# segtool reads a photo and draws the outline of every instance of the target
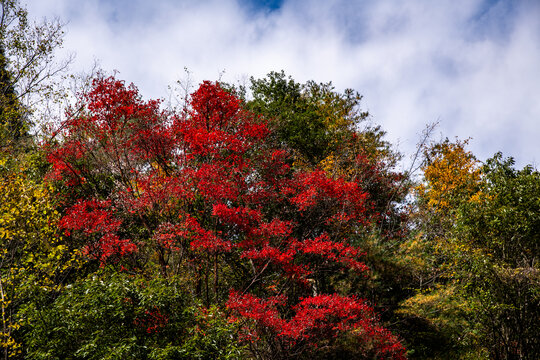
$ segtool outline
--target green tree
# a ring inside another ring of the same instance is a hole
[[[31,303],[23,310],[27,320],[25,335],[27,359],[84,359],[88,360],[115,359],[121,360],[130,359],[239,359],[242,351],[236,339],[238,325],[227,320],[223,313],[214,308],[204,309],[196,304],[179,279],[149,279],[135,274],[100,272],[79,280],[69,286],[49,304]]]
[[[0,44],[0,144],[5,144],[1,147],[5,148],[9,143],[18,142],[23,137],[27,136],[27,130],[20,109],[20,105],[17,99],[17,95],[14,88],[12,77],[7,68],[7,61],[4,48],[2,44]]]
[[[359,111],[358,106],[362,97],[352,90],[347,90],[342,94],[336,92],[331,83],[319,84],[312,81],[302,84],[296,82],[282,72],[270,72],[267,77],[262,79],[251,79],[250,89],[252,93],[253,99],[247,103],[249,109],[264,116],[273,122],[276,128],[277,142],[285,145],[294,151],[298,162],[316,165],[336,150],[344,139],[351,136],[354,131],[354,127],[365,120],[368,116],[367,112]]]
[[[527,166],[521,170],[515,170],[513,158],[504,159],[500,152],[487,161],[483,169],[483,181],[480,190],[475,196],[462,210],[460,217],[465,234],[478,246],[484,248],[500,261],[505,264],[514,267],[530,267],[538,263],[540,251],[540,173],[531,166]]]
[[[513,158],[504,159],[499,152],[483,166],[483,179],[479,193],[460,207],[457,235],[469,242],[470,246],[482,251],[482,262],[472,262],[464,269],[470,271],[464,277],[466,295],[473,298],[475,317],[480,326],[479,331],[482,345],[487,349],[492,359],[537,359],[540,355],[540,343],[537,330],[540,326],[540,269],[539,265],[540,243],[540,173],[529,165],[520,170],[515,170]]]
[[[539,347],[535,331],[540,323],[539,308],[538,244],[540,184],[538,172],[528,165],[522,170],[515,170],[511,159],[504,160],[499,153],[482,166],[466,148],[466,142],[451,143],[447,140],[427,148],[423,183],[417,188],[416,233],[403,247],[404,259],[412,268],[416,269],[418,294],[404,302],[401,311],[405,316],[424,320],[424,330],[431,328],[433,333],[439,333],[436,341],[432,340],[439,348],[424,346],[427,339],[420,331],[410,334],[410,341],[417,344],[420,356],[454,356],[488,357],[494,359],[533,359],[538,357]]]

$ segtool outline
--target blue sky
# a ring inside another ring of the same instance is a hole
[[[282,6],[283,2],[283,0],[245,0],[240,2],[248,5],[253,7],[254,10],[265,11],[273,11],[277,10]]]
[[[64,52],[76,53],[73,72],[88,71],[96,59],[106,71],[118,70],[119,77],[138,86],[146,97],[167,98],[169,85],[187,78],[183,68],[189,68],[194,83],[206,79],[245,82],[250,76],[261,77],[273,70],[283,70],[298,81],[314,80],[322,82],[332,81],[337,89],[354,88],[364,95],[363,107],[372,114],[372,121],[387,130],[389,140],[399,145],[399,149],[408,155],[412,153],[426,124],[440,121],[435,138],[448,137],[472,138],[470,148],[482,161],[499,151],[515,157],[519,166],[540,161],[540,2],[535,0],[379,0],[375,1],[359,0],[116,0],[35,0],[28,3],[30,15],[39,18],[57,16],[67,22]]]

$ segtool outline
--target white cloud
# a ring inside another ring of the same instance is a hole
[[[77,53],[76,69],[89,69],[95,57],[106,70],[118,69],[122,78],[134,82],[148,97],[166,97],[166,86],[183,77],[183,67],[190,69],[198,80],[215,79],[225,70],[224,79],[230,82],[249,74],[259,78],[270,71],[283,69],[297,80],[333,81],[339,89],[353,87],[364,95],[364,105],[388,132],[390,140],[401,139],[403,152],[411,153],[425,124],[440,119],[440,130],[446,136],[474,137],[470,147],[483,160],[499,150],[516,157],[519,165],[540,161],[540,100],[540,6],[533,1],[486,1],[474,0],[426,2],[421,0],[347,1],[316,1],[288,0],[276,11],[255,11],[233,0],[185,1],[99,1],[39,0],[30,5],[31,16],[59,16],[68,21],[65,48]]]

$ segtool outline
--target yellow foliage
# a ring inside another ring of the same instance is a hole
[[[480,195],[477,195],[478,187],[481,180],[481,173],[478,161],[474,157],[471,153],[465,150],[468,141],[452,143],[447,141],[440,144],[434,145],[427,150],[427,160],[426,164],[423,168],[425,183],[416,188],[417,192],[426,200],[428,208],[438,212],[443,212],[447,211],[463,201],[477,201]]]
[[[82,258],[78,251],[70,251],[64,243],[56,225],[60,216],[55,208],[52,196],[46,185],[30,180],[25,174],[24,169],[12,169],[0,168],[0,303],[2,315],[0,327],[0,346],[9,354],[16,355],[20,350],[20,346],[11,336],[13,330],[17,329],[20,325],[14,315],[26,295],[28,286],[38,287],[42,289],[58,290],[60,285],[57,279],[66,269],[80,264]],[[5,164],[5,159],[0,165]]]
[[[355,167],[349,166],[343,166],[339,164],[339,160],[336,155],[333,153],[329,155],[319,163],[319,167],[324,171],[329,174],[335,177],[340,177],[346,179],[352,179],[354,176],[356,171],[359,171]]]
[[[406,316],[420,316],[429,321],[438,330],[452,334],[457,337],[466,337],[473,342],[474,334],[468,331],[467,316],[471,316],[474,310],[471,303],[459,294],[456,286],[446,286],[438,285],[433,288],[419,293],[413,297],[409,298],[402,303],[397,313]]]

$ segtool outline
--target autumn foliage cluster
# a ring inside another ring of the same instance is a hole
[[[97,76],[66,112],[64,118],[41,137],[10,137],[0,161],[0,264],[1,350],[5,359],[452,359],[535,359],[540,352],[537,333],[540,304],[538,254],[540,174],[531,165],[516,171],[512,159],[498,154],[482,163],[466,148],[468,141],[443,141],[424,144],[419,175],[395,170],[399,159],[379,127],[366,124],[367,113],[359,111],[360,96],[349,90],[338,94],[330,84],[297,83],[283,73],[270,73],[266,78],[252,81],[249,93],[227,83],[203,82],[179,109],[172,109],[154,100],[144,101],[136,88],[112,77]]]
[[[482,163],[466,148],[468,141],[443,141],[424,144],[419,175],[396,171],[398,158],[379,127],[366,125],[367,113],[359,111],[360,96],[349,90],[338,94],[330,84],[297,83],[283,73],[270,73],[266,78],[252,81],[249,96],[240,88],[225,83],[203,82],[179,109],[172,109],[154,100],[144,101],[136,88],[112,77],[96,76],[74,105],[67,107],[65,117],[40,138],[31,136],[11,137],[0,160],[0,264],[1,350],[5,359],[446,359],[535,359],[540,352],[537,334],[540,303],[538,256],[540,174],[531,166],[516,170],[511,159],[498,154]]]
[[[373,309],[360,297],[340,294],[328,278],[328,273],[361,276],[369,269],[362,260],[363,252],[349,240],[378,220],[379,216],[360,182],[329,174],[323,170],[295,167],[290,150],[273,141],[267,119],[243,108],[241,100],[217,83],[205,82],[192,94],[188,105],[180,115],[160,110],[158,101],[142,101],[135,88],[113,78],[94,79],[92,90],[82,97],[83,111],[69,115],[55,136],[62,140],[45,143],[46,158],[52,166],[46,178],[64,189],[61,194],[64,213],[58,223],[64,236],[79,244],[84,255],[99,262],[99,267],[111,267],[129,274],[148,273],[155,266],[157,276],[167,279],[174,276],[190,274],[191,288],[186,288],[207,307],[218,304],[239,325],[240,341],[248,342],[255,352],[294,353],[307,346],[333,346],[342,334],[348,334],[369,353],[380,358],[404,359],[404,349],[397,338],[381,326]],[[158,331],[158,324],[167,324],[166,316],[157,309],[147,315],[155,321],[146,331]]]

